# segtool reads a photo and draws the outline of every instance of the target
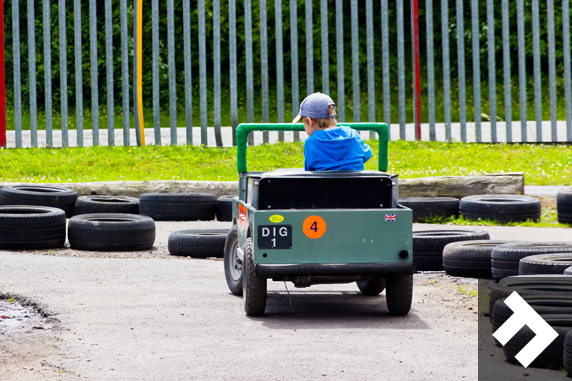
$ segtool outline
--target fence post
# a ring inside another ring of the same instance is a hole
[[[414,112],[415,134],[416,140],[421,140],[421,96],[420,73],[420,58],[419,35],[418,0],[412,0],[413,5],[412,9],[413,17],[412,24],[413,22],[413,41],[414,77]]]
[[[22,117],[21,94],[20,51],[20,35],[19,12],[19,1],[13,1],[12,4],[13,40],[13,55],[14,77],[14,116],[16,141],[15,144],[18,149],[22,146]]]
[[[445,130],[445,140],[449,142],[451,141],[451,118],[450,75],[450,68],[449,51],[450,47],[449,42],[448,4],[448,0],[441,0],[441,24],[442,34],[443,78],[444,108]]]
[[[127,8],[127,0],[121,0],[120,5],[121,31],[121,52],[122,90],[122,100],[123,104],[122,107],[124,146],[130,146],[130,111],[129,104],[130,106],[129,93],[129,79],[128,56],[128,31]],[[79,131],[78,136],[79,138]]]
[[[517,17],[518,39],[518,55],[519,77],[519,91],[521,130],[521,141],[524,142],[528,141],[527,134],[527,112],[526,75],[525,46],[524,21],[524,6],[523,4],[524,0],[517,0]]]
[[[426,5],[426,17],[427,39],[427,69],[428,85],[427,89],[428,93],[428,108],[429,130],[429,140],[434,142],[435,138],[435,84],[434,61],[433,20],[433,0],[427,0]]]
[[[0,147],[7,147],[6,134],[7,125],[6,116],[6,93],[5,70],[5,57],[4,34],[4,7],[3,0],[0,0]]]
[[[539,142],[543,141],[542,132],[542,107],[541,84],[541,71],[540,52],[539,29],[539,19],[538,0],[532,0],[532,17],[533,39],[533,51],[534,73],[534,88],[535,108],[536,130],[536,141]]]
[[[494,15],[493,0],[487,0],[487,18],[488,40],[488,60],[489,82],[489,99],[491,130],[491,142],[497,142],[498,138],[496,128],[496,77],[495,54]]]
[[[152,0],[152,85],[153,117],[153,121],[155,144],[159,146],[161,145],[160,108],[160,90],[159,67],[159,5],[158,0]],[[185,27],[187,20],[188,14],[185,13],[185,10],[188,6],[188,0],[183,0],[183,13],[184,35],[185,47],[186,49],[187,31]],[[185,50],[185,64],[187,59]],[[185,69],[185,75],[187,75],[186,68]]]
[[[217,147],[222,147],[221,124],[221,79],[220,40],[220,0],[213,0],[213,35],[214,55],[213,59],[214,69],[214,119],[213,123],[214,125],[215,139]]]
[[[406,132],[405,125],[406,121],[405,96],[404,58],[404,28],[403,5],[403,0],[397,0],[397,22],[398,66],[398,93],[399,115],[400,133],[399,138],[405,140],[406,138]]]
[[[465,82],[466,84],[465,75],[465,54],[464,33],[463,0],[456,0],[456,13],[457,21],[456,19],[457,39],[457,51],[458,75],[459,97],[460,118],[461,142],[467,142],[466,125],[466,101]]]
[[[313,51],[313,19],[312,0],[305,0],[305,22],[306,44],[306,65],[307,81],[306,96],[314,93],[314,84]]]
[[[360,91],[359,68],[359,46],[358,23],[358,11],[357,0],[351,0],[351,35],[352,57],[353,101],[353,123],[360,123]]]
[[[294,118],[299,113],[299,89],[298,66],[298,37],[297,0],[290,0],[290,9],[291,43],[291,67],[292,89],[292,117]],[[299,132],[294,130],[294,140],[295,142],[299,140]]]
[[[28,0],[27,4],[28,18],[28,53],[29,75],[29,85],[30,107],[30,119],[31,141],[31,147],[37,147],[37,97],[36,88],[37,90],[36,81],[36,60],[35,23],[34,0]]]
[[[230,103],[232,134],[232,142],[233,146],[236,146],[236,129],[238,125],[237,95],[237,64],[236,31],[236,0],[229,0],[229,46],[230,54],[229,52],[230,60]]]
[[[112,5],[111,0],[106,0],[105,5],[105,20],[106,28],[105,26],[106,44],[106,68],[107,90],[107,117],[108,139],[108,146],[114,146],[115,144],[114,137],[115,139],[114,122],[114,92],[113,85],[114,87],[113,68],[113,45],[112,26],[113,22],[112,17]]]
[[[99,114],[98,91],[98,74],[97,43],[97,31],[96,0],[90,0],[89,5],[90,18],[89,22],[90,30],[90,49],[91,83],[91,102],[92,124],[93,146],[99,145]]]
[[[390,91],[389,49],[388,7],[388,0],[381,0],[382,40],[382,50],[383,72],[383,93],[384,121],[390,128],[391,122],[391,114]],[[433,0],[428,0],[429,2]]]
[[[376,118],[375,82],[374,75],[374,53],[373,18],[373,0],[366,0],[366,17],[367,39],[367,67],[368,89],[368,122],[374,123]],[[374,139],[376,134],[372,131],[370,131],[369,138]]]
[[[175,49],[174,40],[174,9],[173,0],[167,0],[167,23],[168,55],[169,89],[169,105],[170,123],[171,145],[177,145],[177,108],[176,85]],[[201,3],[203,7],[202,10],[204,15],[204,0],[199,0],[199,23],[200,25]],[[204,60],[202,54],[200,61],[202,66]],[[207,144],[206,139],[203,143]],[[199,45],[200,43],[200,37],[199,39]],[[202,89],[202,83],[201,85],[201,91]]]
[[[244,21],[245,19],[245,42],[246,74],[247,100],[247,123],[254,123],[253,84],[253,63],[252,40],[252,15],[251,0],[244,0],[245,14]],[[248,138],[248,144],[250,145],[254,144],[254,138],[252,132]]]
[[[328,34],[328,4],[327,0],[321,0],[321,42],[322,64],[322,92],[329,95],[330,91],[329,82],[329,57]]]
[[[502,26],[503,48],[503,75],[504,83],[505,101],[504,99],[507,142],[513,142],[512,125],[512,105],[511,82],[510,57],[509,25],[509,4],[508,0],[502,0]]]
[[[269,111],[268,88],[268,59],[267,48],[268,50],[267,41],[267,9],[266,0],[259,0],[259,11],[260,33],[261,74],[261,93],[262,123],[269,123]],[[263,131],[263,143],[269,143],[269,131]]]
[[[200,113],[201,135],[201,145],[208,146],[208,132],[207,130],[208,126],[207,93],[206,50],[205,15],[205,0],[199,0],[198,3],[199,49],[199,61],[200,91]],[[173,53],[173,73],[174,71],[174,55]]]
[[[550,102],[551,135],[553,143],[557,141],[557,117],[556,110],[557,106],[556,85],[556,66],[554,24],[554,0],[547,0],[547,13],[548,45],[549,72]]]
[[[282,22],[282,0],[275,0],[275,8],[276,52],[276,66],[277,74],[276,72],[277,82],[277,123],[284,123],[284,81],[283,58],[283,45]],[[284,142],[284,131],[279,131],[279,141]]]
[[[566,140],[569,141],[572,139],[572,124],[571,85],[570,50],[570,28],[569,5],[569,0],[562,0],[562,9],[563,17],[563,39],[564,71],[565,95],[566,126]]]
[[[337,60],[336,64],[337,68],[337,91],[338,95],[337,108],[338,120],[343,123],[345,120],[345,95],[344,72],[344,59],[343,28],[343,9],[342,0],[336,0],[336,48]]]
[[[185,113],[186,135],[186,141],[187,145],[193,145],[193,122],[192,99],[192,83],[191,60],[191,36],[190,19],[191,15],[190,8],[190,0],[183,0],[183,28],[184,34],[183,38],[184,42],[184,65],[185,87]],[[158,77],[156,81],[160,81]]]
[[[472,56],[473,68],[473,93],[474,115],[476,139],[477,143],[482,141],[481,116],[481,86],[480,63],[480,44],[479,37],[480,33],[478,0],[472,0],[472,46],[473,52]]]
[[[81,0],[74,0],[74,46],[75,68],[76,115],[76,121],[77,147],[83,147],[83,120],[84,116],[83,107],[83,91],[82,43],[81,16]]]

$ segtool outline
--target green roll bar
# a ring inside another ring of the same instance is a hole
[[[250,132],[257,131],[304,131],[303,124],[273,124],[250,123],[238,125],[236,132],[237,150],[237,168],[239,173],[247,173],[247,163],[246,156],[248,136]],[[342,123],[339,125],[348,126],[359,131],[374,131],[378,133],[379,139],[378,166],[378,170],[383,172],[387,171],[388,161],[388,152],[389,130],[388,125],[384,123]]]

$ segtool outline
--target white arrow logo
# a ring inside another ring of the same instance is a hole
[[[558,333],[516,292],[513,292],[510,296],[505,299],[505,303],[514,313],[493,335],[503,346],[511,339],[526,325],[537,335],[514,357],[526,368],[558,337]]]

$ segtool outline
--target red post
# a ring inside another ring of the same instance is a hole
[[[418,5],[418,0],[413,0],[413,18],[414,40],[413,42],[414,46],[414,70],[415,80],[414,84],[415,86],[414,90],[415,94],[414,98],[415,104],[415,114],[416,136],[417,140],[421,140],[421,102],[420,91],[421,93],[420,84],[420,59],[419,36],[419,28]]]
[[[6,136],[6,129],[7,125],[6,116],[6,93],[5,70],[5,58],[4,35],[4,21],[3,4],[3,0],[0,0],[0,147],[6,147],[7,143]]]

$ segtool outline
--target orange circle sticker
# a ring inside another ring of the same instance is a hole
[[[323,218],[314,215],[306,218],[303,224],[303,230],[305,235],[312,239],[317,239],[323,236],[326,230],[326,224]]]

